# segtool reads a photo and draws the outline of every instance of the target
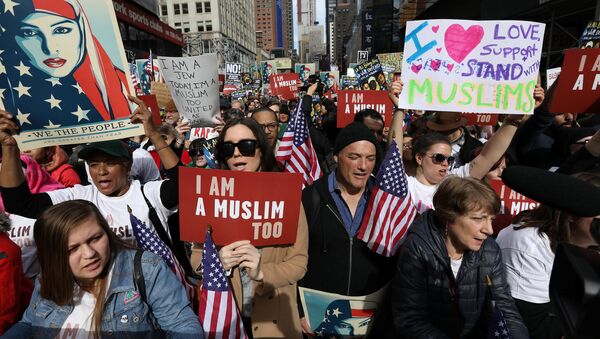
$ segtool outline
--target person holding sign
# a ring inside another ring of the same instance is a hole
[[[264,247],[258,250],[249,240],[236,241],[221,248],[219,254],[223,267],[231,272],[230,281],[247,333],[251,333],[253,338],[302,338],[296,301],[296,283],[305,275],[307,263],[308,232],[306,218],[303,208],[301,208],[297,231],[296,241],[293,245]],[[221,168],[236,171],[259,172],[268,172],[276,169],[274,156],[264,128],[251,118],[242,118],[229,121],[218,138],[215,154]],[[201,250],[194,248],[194,253],[201,256]],[[192,262],[199,262],[195,254]]]
[[[416,176],[407,176],[408,184],[413,202],[418,212],[422,213],[433,207],[432,198],[439,184],[449,175],[455,175],[461,177],[473,177],[481,180],[506,152],[521,122],[513,115],[505,118],[503,125],[483,147],[479,155],[468,163],[456,168],[451,168],[456,159],[452,154],[452,146],[447,136],[437,133],[427,133],[414,140],[412,149],[414,161],[417,165]],[[399,146],[403,144],[402,128],[405,114],[399,110],[394,115],[388,139],[389,144],[393,138]],[[398,96],[401,92],[403,84],[400,80],[392,83],[389,97],[397,108]],[[544,98],[543,94],[534,96],[532,92],[536,108],[540,106]]]
[[[150,252],[135,251],[116,237],[105,218],[93,203],[83,200],[73,200],[58,204],[46,210],[36,222],[34,236],[40,255],[41,276],[37,279],[30,304],[21,320],[6,333],[6,338],[99,338],[113,335],[118,338],[131,337],[204,338],[199,321],[192,309],[184,288],[162,258]],[[139,252],[139,263],[134,263]]]
[[[492,221],[500,208],[500,199],[492,189],[478,179],[451,177],[441,183],[433,198],[434,209],[426,212],[412,224],[398,255],[398,264],[392,290],[392,309],[395,328],[399,338],[486,338],[489,326],[486,312],[491,298],[495,302],[495,306],[503,313],[506,331],[510,332],[510,338],[529,339],[528,333],[510,293],[502,263],[500,248],[492,238]],[[487,279],[491,280],[491,284],[486,284]]]
[[[1,87],[10,89],[4,93],[4,108],[16,114],[22,129],[36,129],[75,125],[81,122],[97,122],[127,118],[131,111],[126,95],[129,91],[125,72],[114,65],[111,58],[92,31],[87,16],[78,0],[37,1],[27,0],[9,7],[11,1],[6,2],[0,18],[4,29],[0,42],[3,47],[2,62],[6,77],[0,77]],[[24,111],[24,107],[39,107],[38,111]]]

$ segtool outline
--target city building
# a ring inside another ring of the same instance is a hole
[[[345,69],[347,66],[344,56],[347,58],[347,54],[345,44],[349,39],[352,33],[352,24],[357,12],[357,5],[356,0],[338,0],[337,6],[335,10],[334,25],[335,38],[334,47],[335,52],[333,56],[336,65],[341,69]]]
[[[183,51],[185,55],[197,55],[207,53],[216,53],[219,61],[219,68],[223,70],[225,62],[237,62],[248,65],[256,61],[256,40],[255,7],[253,2],[246,0],[229,0],[225,1],[209,0],[160,0],[160,16],[162,20],[183,33],[185,43]]]
[[[184,39],[181,32],[160,21],[157,13],[158,5],[158,0],[113,0],[113,5],[125,51],[128,61],[132,62],[136,59],[147,58],[151,49],[155,55],[170,56],[181,56],[184,43]]]
[[[255,8],[254,12],[256,25],[255,33],[256,49],[257,51],[261,49],[269,53],[275,48],[279,56],[281,49],[286,56],[291,55],[293,49],[294,41],[293,13],[292,0],[255,0],[254,3]],[[245,0],[249,3],[252,1]]]

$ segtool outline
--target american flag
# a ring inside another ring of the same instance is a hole
[[[137,75],[137,66],[134,64],[129,64],[129,69],[132,82],[133,86],[137,89],[139,87],[139,83]]]
[[[153,55],[151,49],[150,51],[147,64],[146,63],[146,68],[145,70],[148,75],[149,79],[149,81],[155,81],[155,76],[153,60]]]
[[[199,310],[199,318],[203,328],[206,338],[229,338],[234,339],[247,338],[240,315],[238,311],[235,299],[231,292],[226,274],[218,255],[218,252],[213,242],[210,230],[206,234],[203,251],[202,266],[202,289]]]
[[[496,306],[496,303],[492,294],[492,282],[489,276],[490,275],[486,275],[486,284],[488,289],[487,291],[490,299],[491,305],[491,315],[489,321],[488,328],[487,339],[511,339],[512,337],[503,314],[501,310]]]
[[[300,100],[297,105],[277,150],[276,155],[277,161],[284,167],[284,171],[294,173],[301,173],[303,176],[303,187],[311,184],[322,175],[319,163],[311,141],[305,115],[302,111],[302,100]]]
[[[365,241],[370,249],[381,255],[392,256],[396,253],[401,239],[416,216],[417,211],[413,204],[411,199],[405,172],[399,150],[395,141],[393,141],[378,173],[370,200],[358,234],[359,239]]]
[[[187,282],[185,272],[171,251],[159,237],[155,230],[150,229],[140,220],[133,214],[128,206],[131,224],[138,248],[151,252],[161,257],[173,271],[184,286],[190,302],[193,302],[195,289],[192,285]],[[156,227],[162,227],[160,224]]]

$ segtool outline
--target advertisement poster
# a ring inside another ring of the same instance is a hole
[[[295,243],[298,224],[302,184],[302,175],[295,173],[251,172],[220,170],[213,170],[179,167],[179,185],[181,232],[181,240],[203,242],[207,225],[212,225],[214,244],[224,245],[240,240],[250,240],[254,246],[269,246]]]
[[[189,120],[191,127],[212,127],[216,121],[216,116],[220,113],[219,90],[219,81],[217,67],[217,54],[205,54],[191,57],[158,57],[163,76],[172,96],[179,113]]]
[[[299,293],[306,320],[317,337],[330,338],[366,338],[372,327],[375,317],[378,313],[383,311],[384,300],[388,297],[389,291],[389,284],[378,291],[369,295],[361,296],[348,296],[325,292],[307,288],[299,287]]]
[[[566,112],[575,113],[600,113],[600,98],[598,95],[598,87],[600,84],[600,49],[578,49],[574,48],[566,51],[564,55],[564,59],[559,79],[558,78],[554,95],[550,104],[550,112],[557,113],[562,113]]]
[[[342,128],[354,121],[353,120],[357,112],[367,108],[372,109],[380,113],[384,120],[384,127],[390,127],[392,116],[393,105],[387,96],[375,91],[366,91],[362,90],[354,91],[349,91],[343,90],[338,92],[337,119],[337,127]]]
[[[517,114],[532,114],[535,104],[532,94],[536,85],[540,66],[545,24],[525,21],[478,21],[456,20],[426,20],[424,21],[409,21],[407,24],[403,57],[402,76],[404,87],[399,100],[400,108],[446,111]]]
[[[112,2],[107,0],[55,1],[24,1],[0,1],[0,23],[2,27],[0,38],[0,108],[13,114],[21,131],[16,137],[21,150],[64,144],[71,144],[122,138],[143,134],[143,126],[130,124],[129,117],[135,106],[128,101],[127,94],[135,95],[123,46],[116,20]]]

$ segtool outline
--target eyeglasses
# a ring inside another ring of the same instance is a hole
[[[429,156],[432,160],[433,163],[438,165],[444,163],[442,162],[447,161],[448,165],[450,166],[454,163],[455,159],[455,157],[454,156],[450,156],[446,157],[445,155],[439,153],[435,153]]]
[[[220,154],[225,158],[229,158],[233,156],[236,146],[240,153],[244,156],[254,156],[256,152],[257,140],[248,139],[244,139],[236,143],[230,142],[228,141],[217,144],[217,148]]]
[[[203,152],[198,148],[193,148],[188,150],[188,154],[192,157],[199,155],[203,155]]]
[[[263,129],[274,130],[278,125],[278,123],[274,122],[273,123],[265,124],[260,124],[260,125]]]

